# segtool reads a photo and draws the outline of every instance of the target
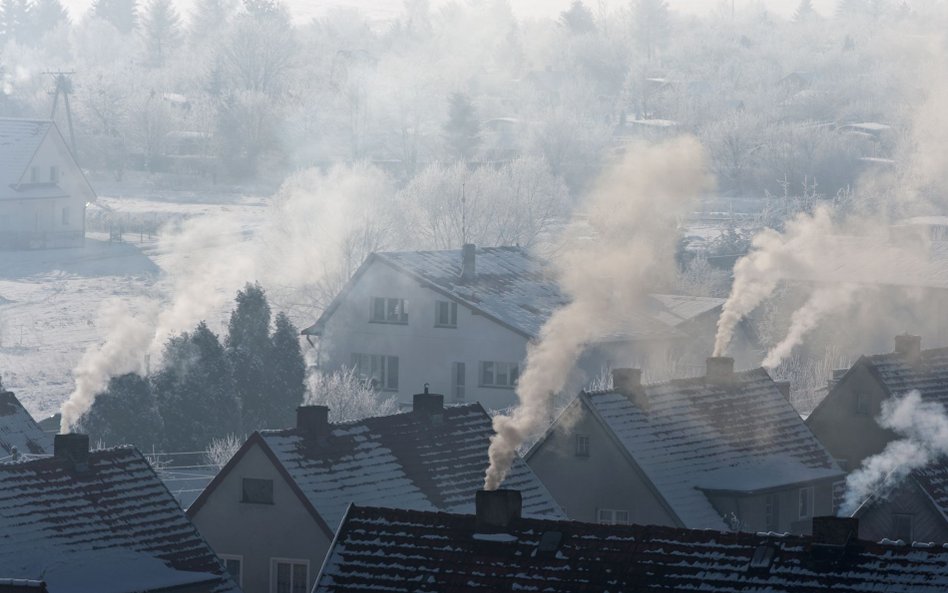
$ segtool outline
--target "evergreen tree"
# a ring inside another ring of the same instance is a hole
[[[147,6],[141,20],[141,30],[145,45],[148,63],[159,68],[164,64],[168,56],[181,40],[181,25],[179,16],[170,0],[152,0]]]
[[[657,49],[668,41],[669,31],[668,7],[665,0],[634,0],[633,11],[635,33],[638,45],[649,62],[651,62]]]
[[[267,415],[268,425],[278,427],[292,426],[294,421],[295,408],[302,404],[305,392],[305,364],[300,346],[298,330],[282,311],[275,317],[275,327],[271,337],[270,361],[267,367],[268,379],[267,383],[269,395],[266,401],[268,405]]]
[[[794,17],[794,22],[805,22],[814,18],[816,14],[812,4],[812,0],[801,0],[795,12]]]
[[[475,155],[480,142],[480,124],[474,107],[470,99],[464,93],[452,93],[449,99],[449,108],[448,119],[443,128],[444,136],[449,148],[458,159],[468,161]]]
[[[28,0],[3,0],[0,3],[0,39],[4,42],[12,40],[22,41],[26,32],[26,30],[29,25],[29,18],[30,14]]]
[[[39,38],[59,25],[65,23],[69,23],[69,17],[67,12],[59,0],[35,0],[32,5],[31,10],[31,22],[34,35]]]
[[[137,0],[95,0],[91,9],[93,16],[100,18],[112,24],[121,33],[129,33],[135,29],[137,25]]]
[[[78,421],[79,428],[90,435],[92,442],[101,442],[108,446],[131,444],[144,451],[161,446],[163,439],[163,424],[152,387],[148,380],[138,375],[132,373],[112,378],[105,391],[97,395],[91,407]]]
[[[581,34],[594,32],[596,27],[592,12],[585,6],[581,0],[574,0],[570,8],[562,13],[559,20],[561,25],[565,27],[575,34]]]
[[[190,21],[189,35],[192,43],[200,43],[217,34],[221,33],[227,22],[232,11],[232,3],[227,0],[197,0]]]
[[[242,408],[244,432],[250,432],[258,429],[279,427],[270,425],[267,379],[266,364],[270,359],[270,343],[269,331],[271,316],[271,311],[263,289],[257,284],[248,284],[236,296],[236,308],[232,311],[228,327],[227,350],[228,357],[234,370],[235,391]]]

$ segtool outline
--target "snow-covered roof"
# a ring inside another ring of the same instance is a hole
[[[22,177],[53,124],[51,120],[36,120],[16,118],[0,118],[0,186],[6,190],[7,186],[17,183]]]
[[[650,312],[656,319],[673,326],[677,326],[723,307],[725,299],[719,298],[682,295],[658,294],[652,293],[650,297]]]
[[[347,593],[377,591],[544,591],[550,593],[574,593],[703,591],[709,593],[761,592],[810,593],[815,591],[935,593],[948,589],[948,550],[941,546],[919,547],[851,540],[842,546],[811,536],[719,532],[655,526],[615,526],[557,520],[518,519],[502,533],[484,536],[476,532],[473,516],[352,506],[347,513],[314,587],[314,593]]]
[[[410,412],[334,425],[326,438],[313,439],[297,428],[256,433],[257,442],[268,449],[325,523],[333,528],[339,524],[349,503],[456,512],[473,512],[473,492],[482,487],[488,463],[487,451],[493,430],[490,417],[478,403],[468,405],[444,408],[440,418],[433,421],[427,414]],[[518,456],[504,486],[521,490],[524,498],[524,513],[535,516],[562,517],[562,512],[551,495],[526,464]],[[205,502],[208,493],[216,486],[213,482],[187,511],[193,516]]]
[[[840,478],[844,475],[780,391],[777,385],[763,369],[733,373],[733,381],[726,384],[714,384],[701,377],[643,386],[649,409],[644,410],[624,395],[611,390],[581,394],[580,399],[614,436],[617,442],[640,469],[685,527],[723,529],[726,525],[703,491],[730,491],[747,493],[819,480]]]
[[[0,465],[0,574],[6,577],[45,580],[51,593],[82,591],[116,592],[145,591],[191,585],[194,591],[239,592],[219,561],[141,454],[133,448],[124,447],[90,452],[86,469],[77,472],[72,465],[56,457]]]
[[[901,395],[916,389],[926,401],[937,401],[948,406],[948,348],[935,348],[937,349],[921,350],[917,358],[912,358],[896,352],[861,357],[853,366],[864,365],[869,367],[890,395]]]
[[[41,429],[29,413],[21,404],[13,392],[6,391],[0,391],[0,463],[11,461],[15,446],[18,455],[40,455],[52,453],[52,436]]]
[[[568,303],[569,299],[561,290],[548,265],[521,246],[476,248],[476,274],[473,280],[461,281],[461,250],[382,252],[371,254],[343,292],[338,295],[313,326],[303,330],[302,334],[319,335],[351,287],[368,267],[378,261],[418,280],[430,288],[529,338],[534,338],[555,310]],[[654,295],[645,313],[628,312],[627,318],[601,339],[605,341],[623,340],[632,341],[660,339],[685,339],[687,335],[674,328],[690,310],[702,312],[718,299],[705,300],[700,297]]]

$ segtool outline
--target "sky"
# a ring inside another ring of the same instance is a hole
[[[404,0],[285,0],[295,18],[301,22],[318,16],[335,7],[357,7],[375,18],[386,19],[396,15],[400,12],[404,4]],[[573,0],[509,0],[515,12],[520,18],[530,18],[555,16],[570,5]],[[736,10],[760,4],[780,15],[791,16],[799,2],[799,0],[733,0]],[[673,10],[694,14],[706,13],[722,3],[730,4],[731,0],[667,0],[669,7]],[[91,0],[63,0],[63,4],[67,7],[75,20],[86,12],[91,4]],[[824,14],[830,14],[837,0],[814,0],[815,9]],[[587,6],[594,7],[601,1],[609,5],[627,4],[630,0],[587,0]],[[180,11],[185,14],[190,10],[193,0],[174,0]],[[446,3],[451,0],[431,0],[432,7]]]

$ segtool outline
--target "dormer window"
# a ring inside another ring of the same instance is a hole
[[[406,300],[397,298],[373,297],[371,303],[370,322],[377,323],[408,324],[408,316],[406,310]]]

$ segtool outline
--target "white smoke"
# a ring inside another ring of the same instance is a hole
[[[883,498],[904,480],[911,472],[948,456],[948,416],[943,405],[937,402],[923,401],[919,391],[913,391],[901,397],[893,398],[883,402],[880,416],[877,420],[880,426],[891,430],[905,438],[890,442],[882,452],[864,460],[860,468],[848,475],[844,500],[839,511],[840,516],[850,516],[871,497]]]
[[[520,445],[543,428],[550,419],[553,396],[564,389],[585,346],[593,339],[619,327],[628,314],[641,307],[649,286],[674,271],[674,255],[679,221],[690,212],[701,194],[711,187],[705,156],[699,143],[691,138],[682,138],[656,146],[632,146],[621,161],[609,169],[598,182],[566,232],[565,246],[556,259],[560,285],[571,300],[570,304],[556,311],[541,330],[538,340],[529,347],[524,371],[520,376],[517,389],[519,404],[509,416],[494,416],[494,433],[489,450],[490,464],[485,477],[485,489],[496,489],[504,479]]]

